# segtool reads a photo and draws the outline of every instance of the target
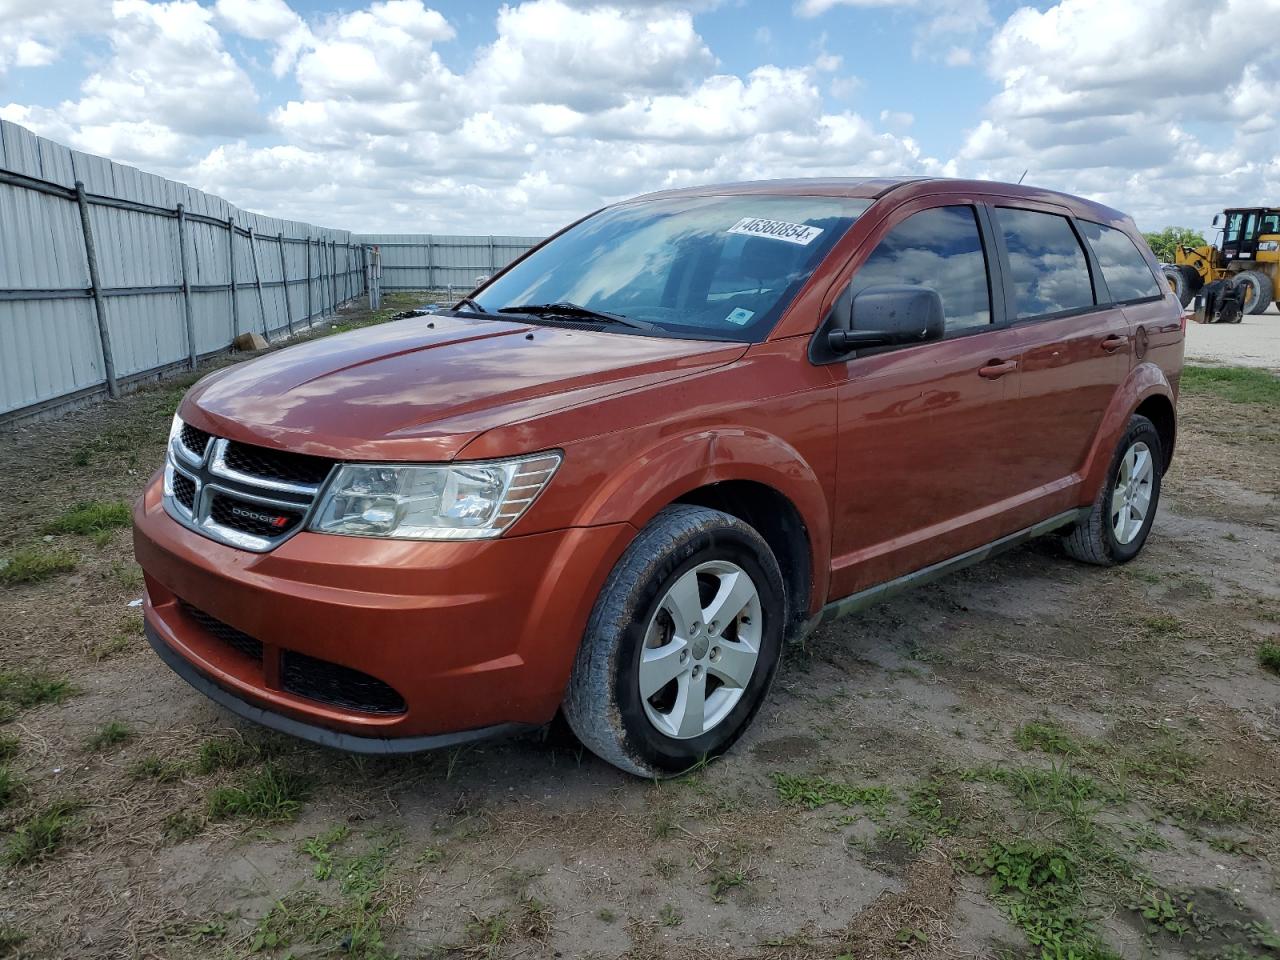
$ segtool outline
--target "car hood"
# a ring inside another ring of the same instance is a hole
[[[308,342],[218,371],[194,386],[182,404],[181,416],[195,426],[240,441],[341,459],[405,460],[447,460],[483,431],[734,360],[745,352],[745,344],[648,337],[429,314]]]

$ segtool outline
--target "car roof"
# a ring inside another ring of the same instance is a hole
[[[1109,223],[1121,223],[1130,220],[1125,214],[1108,206],[1070,194],[1029,185],[992,181],[929,177],[848,177],[844,178],[801,178],[735,182],[686,187],[655,192],[634,199],[643,200],[705,196],[742,196],[746,195],[821,196],[876,199],[892,194],[895,201],[930,195],[966,195],[979,194],[1052,203],[1067,207],[1078,217]]]

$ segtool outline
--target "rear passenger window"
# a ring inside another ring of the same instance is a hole
[[[870,286],[906,284],[924,286],[937,291],[943,301],[946,331],[984,326],[991,322],[990,300],[986,259],[974,209],[968,206],[951,206],[926,210],[911,216],[890,230],[853,277],[850,288],[853,295]]]
[[[1093,306],[1094,298],[1087,260],[1067,217],[1013,208],[996,208],[994,212],[997,227],[1002,232],[1009,257],[1014,288],[1015,314],[1018,320]]]
[[[1143,255],[1127,234],[1120,230],[1088,221],[1077,221],[1083,234],[1090,245],[1100,266],[1103,277],[1114,301],[1121,302],[1162,296],[1162,289]]]

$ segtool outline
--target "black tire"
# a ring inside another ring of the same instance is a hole
[[[1145,544],[1158,508],[1164,462],[1164,456],[1159,435],[1151,421],[1140,415],[1130,417],[1128,426],[1113,455],[1106,481],[1086,516],[1076,522],[1062,539],[1067,553],[1079,561],[1104,566],[1126,563],[1138,555]],[[1111,504],[1120,474],[1121,463],[1127,452],[1138,443],[1146,444],[1153,462],[1149,505],[1141,526],[1134,537],[1126,543],[1118,540],[1113,526]]]
[[[1173,265],[1167,264],[1162,266],[1162,271],[1178,299],[1182,307],[1186,308],[1203,285],[1203,279],[1195,269],[1189,265]]]
[[[627,772],[646,777],[670,776],[687,770],[705,758],[723,753],[742,735],[763,702],[775,676],[782,647],[786,615],[785,589],[778,563],[768,545],[755,529],[724,512],[690,505],[674,505],[661,511],[638,535],[616,565],[595,604],[574,665],[563,706],[563,714],[581,742],[597,756]],[[672,585],[693,568],[712,561],[728,561],[747,573],[759,596],[762,621],[755,668],[735,706],[714,727],[691,739],[678,739],[661,732],[647,716],[639,685],[640,660],[649,626]]]
[[[1255,315],[1264,313],[1275,298],[1275,290],[1271,277],[1263,272],[1250,270],[1236,274],[1233,280],[1234,284],[1241,288],[1242,313]]]

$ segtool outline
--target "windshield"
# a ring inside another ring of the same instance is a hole
[[[636,202],[606,209],[560,235],[476,294],[473,301],[489,313],[531,305],[568,304],[641,322],[664,335],[745,341],[763,340],[801,286],[831,248],[872,202],[862,198],[754,196],[688,197]],[[642,331],[618,325],[608,329],[632,333]]]

